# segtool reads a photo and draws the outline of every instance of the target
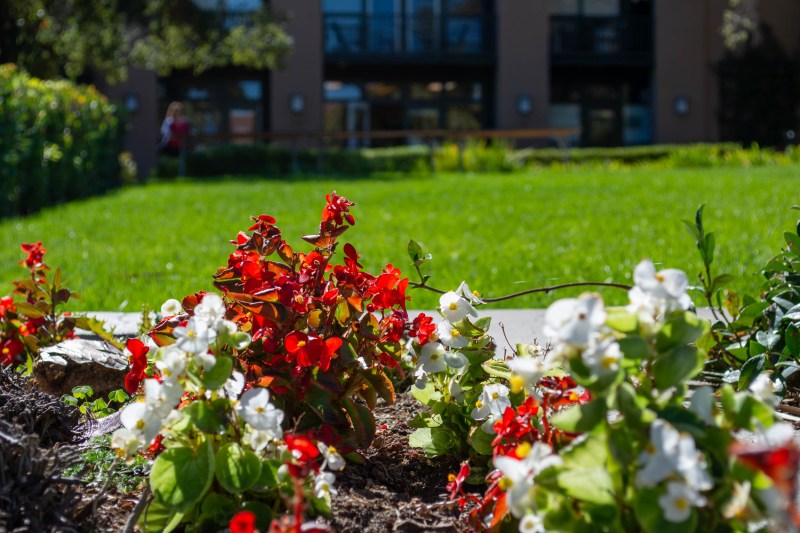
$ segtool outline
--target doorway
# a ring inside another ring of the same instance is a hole
[[[368,103],[364,102],[348,102],[346,114],[346,131],[349,133],[356,133],[360,135],[348,136],[347,146],[352,149],[370,146],[370,140],[368,135],[363,135],[370,131],[370,107]]]

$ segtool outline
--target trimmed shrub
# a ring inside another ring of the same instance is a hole
[[[121,185],[119,155],[122,150],[123,123],[116,108],[93,87],[79,86],[66,81],[41,80],[30,76],[12,64],[0,65],[0,217],[22,215],[36,211],[45,206],[97,194]]]

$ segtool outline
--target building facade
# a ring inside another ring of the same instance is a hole
[[[179,73],[160,79],[150,73],[135,71],[125,85],[107,88],[112,97],[123,99],[135,95],[138,106],[133,113],[130,149],[144,171],[153,165],[160,121],[170,100],[185,103],[194,135],[233,135],[232,142],[251,142],[258,132],[363,132],[392,130],[535,129],[579,127],[582,133],[572,141],[581,146],[617,146],[656,143],[680,143],[719,140],[719,83],[714,67],[725,52],[720,32],[726,0],[271,0],[271,8],[287,17],[289,33],[294,36],[294,48],[279,71],[265,72],[231,68],[195,75]],[[762,0],[759,17],[784,48],[792,53],[799,47],[794,27],[800,18],[800,3],[793,0]],[[401,140],[370,138],[362,133],[341,141],[349,147],[416,141],[412,134]],[[228,0],[233,5],[258,7],[258,0]]]

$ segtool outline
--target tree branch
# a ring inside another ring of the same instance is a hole
[[[632,287],[628,285],[618,283],[598,282],[573,282],[550,286],[534,288],[494,298],[482,298],[483,303],[495,303],[534,293],[548,293],[552,291],[566,288],[581,287],[611,287],[626,290],[630,290]],[[439,294],[444,294],[447,292],[421,283],[412,281],[408,284],[414,288],[424,289]]]

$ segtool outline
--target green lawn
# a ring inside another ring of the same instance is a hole
[[[157,309],[164,299],[211,288],[211,274],[225,262],[232,247],[227,241],[249,225],[248,215],[267,213],[276,217],[290,243],[300,250],[299,235],[316,232],[325,193],[335,189],[355,202],[356,226],[343,236],[364,256],[364,265],[374,273],[389,261],[411,276],[412,270],[405,251],[409,238],[422,242],[433,256],[431,284],[452,289],[463,279],[486,296],[496,296],[539,286],[581,280],[630,282],[632,267],[645,256],[664,266],[683,268],[693,277],[700,267],[695,248],[680,220],[692,218],[699,203],[706,203],[707,228],[717,233],[718,268],[742,275],[738,287],[753,290],[758,286],[757,268],[782,245],[782,231],[793,229],[797,213],[788,209],[798,201],[800,166],[700,169],[546,170],[524,174],[490,175],[442,175],[434,177],[361,180],[310,179],[285,181],[254,179],[155,184],[122,190],[110,195],[55,208],[33,216],[0,222],[0,295],[11,290],[10,282],[21,274],[19,242],[44,241],[49,265],[61,267],[71,287],[85,296],[73,310],[138,310],[145,301]],[[544,307],[562,292],[550,297],[539,295],[504,302],[500,307]],[[412,308],[433,308],[436,296],[413,290]],[[625,294],[612,289],[604,292],[608,301],[621,304]]]

